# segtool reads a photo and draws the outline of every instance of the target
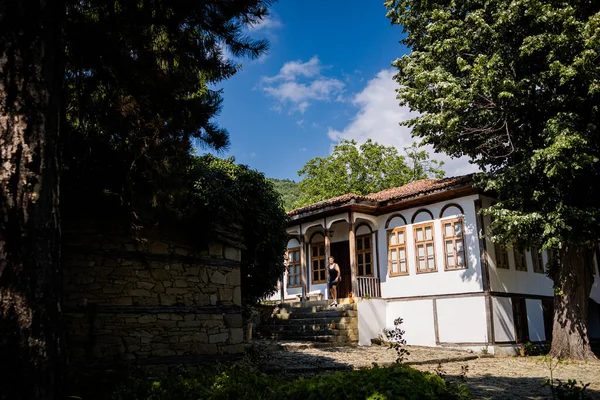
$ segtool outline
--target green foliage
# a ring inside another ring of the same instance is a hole
[[[403,318],[397,318],[393,321],[394,323],[394,328],[390,330],[384,328],[384,333],[389,343],[389,348],[394,350],[397,355],[396,363],[400,364],[404,361],[406,357],[410,355],[410,352],[405,348],[406,344],[406,340],[403,338],[405,331],[400,327],[403,322]]]
[[[282,180],[272,178],[268,179],[271,181],[276,191],[281,195],[286,211],[289,211],[295,208],[298,202],[302,195],[298,183],[290,180]]]
[[[419,112],[419,116],[407,122],[415,135],[451,156],[469,156],[485,172],[481,177],[480,187],[495,193],[499,201],[488,211],[494,218],[492,240],[505,242],[516,239],[523,245],[535,243],[546,249],[591,245],[600,235],[600,162],[600,60],[597,55],[600,44],[600,3],[591,1],[497,0],[447,1],[387,0],[388,16],[394,24],[401,25],[406,34],[402,41],[412,52],[393,62],[399,71],[395,78],[399,84],[398,95],[400,102]]]
[[[432,175],[438,177],[442,177],[444,173],[440,168],[442,163],[429,159],[428,152],[419,150],[415,144],[407,149],[411,165],[407,165],[405,158],[399,155],[397,150],[394,146],[387,147],[373,142],[369,139],[358,147],[357,142],[353,140],[343,140],[335,146],[332,154],[327,157],[317,157],[310,160],[298,173],[302,178],[299,185],[302,196],[297,205],[302,206],[345,194],[352,193],[363,195],[394,187],[401,186],[414,180],[422,179]]]
[[[589,398],[588,394],[586,391],[590,385],[589,383],[585,384],[581,381],[579,386],[576,380],[569,379],[566,383],[563,382],[559,379],[554,379],[554,370],[561,364],[565,362],[565,361],[559,358],[555,359],[555,358],[545,356],[543,360],[549,371],[549,378],[542,385],[550,388],[551,394],[553,400],[584,400]]]
[[[242,277],[242,295],[245,303],[255,303],[264,296],[272,294],[276,285],[284,270],[283,257],[288,240],[286,232],[287,217],[279,196],[272,184],[262,173],[234,163],[234,158],[222,159],[209,155],[194,158],[194,164],[191,175],[196,177],[194,188],[191,197],[194,211],[198,214],[197,218],[206,225],[218,225],[237,224],[242,225],[245,249],[242,253],[241,273]]]
[[[220,82],[233,76],[239,69],[239,65],[223,56],[226,49],[238,56],[259,57],[267,48],[267,41],[254,41],[245,34],[246,27],[265,17],[270,0],[188,2],[116,0],[68,0],[65,33],[66,58],[64,123],[62,129],[64,164],[61,193],[68,212],[74,206],[90,207],[89,201],[107,196],[131,212],[135,220],[153,224],[168,211],[167,218],[180,215],[180,197],[186,195],[189,183],[184,172],[191,164],[191,151],[194,144],[214,149],[225,148],[228,144],[228,133],[212,121],[221,108],[222,92],[214,88]]]
[[[339,372],[333,375],[291,380],[266,375],[247,365],[230,367],[213,367],[194,372],[189,372],[168,375],[157,379],[148,378],[123,381],[110,395],[105,395],[101,398],[115,400],[196,400],[200,399],[263,400],[310,400],[314,399],[347,400],[377,399],[381,400],[402,399],[412,400],[429,399],[470,399],[469,392],[458,394],[449,390],[444,380],[438,376],[400,365],[384,368],[365,369],[348,373]],[[91,393],[95,397],[81,396],[83,400],[93,400],[97,398]]]
[[[524,343],[520,343],[523,350],[523,354],[526,356],[543,356],[549,353],[551,347],[551,343],[532,343],[528,338]]]

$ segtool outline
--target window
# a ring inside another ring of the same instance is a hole
[[[390,276],[408,275],[408,270],[406,248],[406,228],[402,227],[403,228],[397,228],[389,232],[388,233],[388,268]]]
[[[296,248],[288,249],[288,264],[287,287],[297,287],[301,285],[300,259],[300,247]]]
[[[372,252],[371,239],[371,234],[367,235],[357,236],[356,241],[357,267],[359,276],[373,276]]]
[[[529,336],[527,314],[526,306],[526,302],[525,298],[521,297],[513,297],[512,300],[513,309],[513,313],[515,328],[516,342],[522,342],[526,341]]]
[[[433,272],[437,271],[435,260],[434,239],[433,232],[434,228],[433,223],[429,223],[423,224],[414,227],[414,236],[416,256],[417,273],[429,272]]]
[[[533,271],[536,273],[544,273],[544,265],[541,251],[536,247],[532,247],[530,250],[532,258],[533,266]]]
[[[454,269],[459,269],[466,268],[464,242],[463,221],[460,219],[443,220],[442,224],[444,239],[445,263],[445,267],[447,270]]]
[[[523,271],[527,271],[527,267],[524,249],[522,247],[514,246],[515,268],[516,270]]]
[[[313,244],[311,246],[312,279],[313,284],[326,282],[326,266],[325,251],[325,247],[323,243]]]
[[[554,317],[554,298],[546,298],[542,300],[542,305],[544,326],[545,336],[545,340],[548,342],[552,340],[552,336]]]
[[[494,243],[495,254],[496,268],[509,269],[508,252],[508,251],[505,246],[499,243]]]

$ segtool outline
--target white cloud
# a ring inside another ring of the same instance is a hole
[[[296,123],[299,127],[303,127],[304,121],[304,119],[300,119],[302,120],[297,120]]]
[[[303,62],[299,60],[287,62],[283,65],[277,75],[270,77],[263,77],[259,86],[266,94],[274,98],[281,104],[289,106],[291,112],[297,111],[303,114],[313,101],[329,101],[337,99],[343,91],[345,84],[339,79],[324,76],[320,73],[325,68],[317,56],[313,56],[309,61]]]
[[[270,14],[261,20],[256,23],[249,26],[248,30],[252,32],[263,30],[273,30],[282,28],[284,26],[278,16],[274,14]]]
[[[253,153],[250,153],[250,158],[255,158],[256,157],[256,153],[255,152],[251,152]]]
[[[362,91],[354,96],[352,103],[358,108],[358,112],[347,126],[340,131],[329,128],[328,135],[332,141],[337,142],[343,139],[354,140],[361,143],[370,138],[374,141],[387,146],[395,146],[401,154],[405,151],[402,149],[417,140],[411,136],[411,128],[399,125],[400,122],[413,118],[418,115],[405,106],[399,106],[395,91],[397,84],[393,79],[394,69],[387,69],[379,72],[376,77],[370,80]],[[427,147],[434,158],[445,162],[444,168],[449,176],[460,175],[475,172],[478,168],[468,163],[467,158],[451,159],[448,155],[437,153],[433,154],[433,148]]]

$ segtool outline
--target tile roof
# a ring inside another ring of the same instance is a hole
[[[400,200],[421,195],[429,194],[434,192],[447,190],[457,186],[470,186],[472,183],[473,174],[454,177],[438,179],[425,179],[409,183],[402,186],[388,189],[375,193],[369,194],[365,196],[350,193],[322,201],[303,207],[298,208],[290,211],[288,215],[292,216],[329,207],[336,206],[349,203],[353,201],[358,202],[366,201],[376,203],[381,203]]]

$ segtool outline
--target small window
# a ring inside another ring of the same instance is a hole
[[[505,246],[499,243],[495,243],[494,246],[495,254],[496,268],[507,269],[509,269],[508,252],[508,251]]]
[[[414,226],[414,238],[416,254],[416,259],[417,273],[432,272],[436,272],[437,270],[435,259],[434,234],[434,227],[433,222]]]
[[[356,244],[357,266],[359,276],[373,276],[373,268],[371,242],[371,234],[365,235],[357,236],[356,240]]]
[[[538,247],[532,247],[530,250],[532,258],[533,266],[533,271],[536,273],[544,273],[544,266],[542,254]]]
[[[402,227],[400,228],[396,228],[389,232],[388,233],[388,268],[390,276],[395,276],[408,275],[408,269],[406,247],[406,228]]]
[[[323,243],[316,244],[311,244],[311,254],[312,284],[325,283],[326,281],[326,266],[325,251],[325,247]]]
[[[456,219],[446,220],[442,221],[442,227],[444,239],[445,267],[447,270],[458,269],[462,269],[466,268],[466,263],[464,243],[464,226],[461,218]]]
[[[301,286],[300,258],[300,247],[288,249],[288,264],[287,287],[296,287]]]
[[[527,265],[526,261],[525,252],[523,248],[518,246],[514,246],[515,268],[516,270],[523,271],[527,271]]]

